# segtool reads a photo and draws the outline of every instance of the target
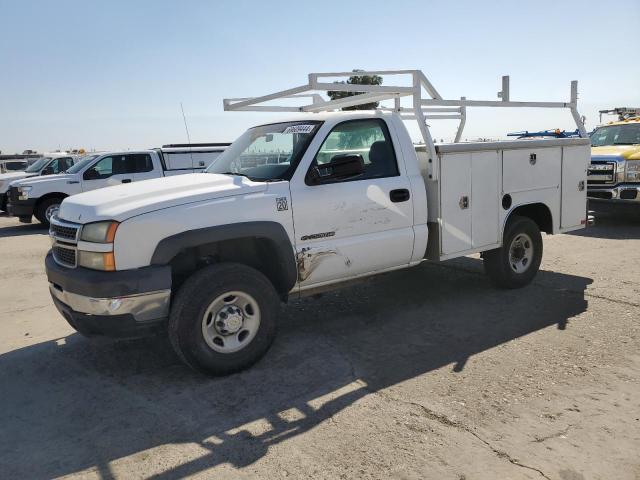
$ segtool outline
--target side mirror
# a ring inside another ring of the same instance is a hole
[[[49,175],[54,174],[54,169],[52,168],[54,167],[48,166],[42,170],[41,175]]]
[[[364,160],[362,156],[358,154],[340,154],[332,157],[330,162],[315,167],[312,171],[311,179],[313,183],[321,183],[325,181],[339,181],[358,176],[363,174],[365,170],[364,165]]]
[[[84,173],[83,178],[86,180],[94,180],[99,178],[99,173],[93,168],[91,168]]]

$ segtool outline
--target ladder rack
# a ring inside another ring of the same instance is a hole
[[[375,71],[310,73],[306,84],[259,97],[227,98],[223,100],[224,110],[229,111],[288,112],[329,112],[352,106],[375,102],[393,101],[393,107],[385,106],[378,107],[378,111],[394,112],[406,120],[416,120],[431,158],[436,158],[435,148],[426,120],[449,119],[460,120],[454,142],[459,142],[466,122],[466,107],[501,107],[566,108],[570,110],[581,138],[588,136],[581,118],[577,110],[577,81],[571,81],[570,101],[566,102],[533,102],[511,101],[509,91],[509,76],[502,76],[502,89],[498,94],[499,100],[469,100],[465,97],[452,100],[444,99],[421,70],[380,70]],[[385,79],[403,77],[410,86],[394,85],[367,85],[327,82],[327,78],[347,78],[354,75],[383,75]],[[312,101],[301,106],[265,105],[265,103],[283,99],[306,99]],[[353,92],[359,94],[334,100],[325,100],[319,92],[329,91]],[[412,97],[412,107],[402,107],[400,101],[404,97]]]

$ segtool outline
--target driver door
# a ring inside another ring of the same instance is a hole
[[[338,123],[327,136],[306,171],[296,175],[290,184],[299,271],[299,281],[302,288],[408,264],[412,255],[414,239],[413,222],[413,204],[410,195],[410,183],[388,127],[383,119],[359,119]],[[364,163],[364,173],[341,180],[317,178],[313,171],[324,170],[335,156],[342,157],[346,155],[360,155]]]
[[[91,167],[84,172],[82,183],[82,191],[88,191],[100,188],[118,185],[124,183],[129,183],[133,181],[134,177],[134,173],[128,173],[127,162],[127,155],[118,154],[104,157],[99,160]]]

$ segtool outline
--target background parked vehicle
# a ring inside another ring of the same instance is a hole
[[[28,160],[2,160],[0,163],[0,174],[5,173],[17,171],[24,171],[29,165]]]
[[[87,192],[64,200],[51,222],[52,252],[45,258],[50,291],[57,308],[73,327],[86,335],[139,336],[165,328],[178,355],[191,367],[212,374],[226,374],[251,365],[267,351],[275,335],[279,303],[292,294],[313,293],[367,276],[417,265],[426,259],[439,261],[482,252],[487,275],[499,287],[516,288],[529,284],[538,271],[542,256],[542,230],[550,234],[580,229],[586,225],[586,170],[589,159],[589,141],[577,111],[577,83],[573,81],[570,102],[510,102],[507,78],[499,101],[444,100],[421,71],[357,72],[361,75],[405,75],[404,86],[355,85],[320,82],[321,77],[348,76],[352,73],[309,74],[309,84],[262,97],[225,100],[226,110],[322,112],[391,99],[395,105],[373,111],[307,114],[293,120],[256,126],[241,135],[205,173]],[[425,117],[439,111],[459,119],[458,135],[463,130],[466,106],[569,108],[582,138],[501,142],[434,144]],[[366,92],[329,101],[314,96],[312,104],[299,107],[262,105],[266,101],[302,99],[308,91]],[[416,120],[425,144],[416,148],[403,121]],[[400,97],[411,97],[413,107],[401,107]]]
[[[592,149],[592,155],[588,173],[588,197],[594,205],[621,207],[628,206],[640,206],[640,115],[640,109],[620,108],[609,111],[605,111],[601,113],[615,113],[619,115],[619,119],[597,127],[591,135]]]
[[[79,157],[70,155],[66,153],[51,153],[34,161],[31,165],[25,166],[25,169],[21,171],[13,171],[0,174],[0,210],[7,211],[8,195],[9,188],[12,182],[26,178],[39,176],[52,175],[62,173],[71,167],[75,162],[79,160]]]
[[[65,174],[46,178],[30,178],[12,183],[9,191],[8,210],[11,215],[19,217],[21,222],[31,223],[33,215],[43,225],[48,226],[51,217],[58,209],[63,199],[78,193],[131,182],[202,171],[216,159],[224,150],[226,144],[215,144],[208,146],[201,144],[197,146],[183,147],[173,147],[136,151],[102,153],[87,156],[67,170]]]

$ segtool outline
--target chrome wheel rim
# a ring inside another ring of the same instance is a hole
[[[59,211],[60,205],[58,204],[53,204],[55,205],[51,205],[46,209],[45,213],[45,217],[47,221],[50,221],[53,216]]]
[[[525,272],[529,269],[532,262],[534,253],[533,244],[531,237],[524,233],[520,233],[515,236],[511,243],[509,250],[509,263],[512,270],[516,273],[521,274]]]
[[[260,325],[260,309],[256,300],[250,295],[245,292],[237,291],[230,291],[219,296],[211,302],[205,311],[202,320],[202,334],[208,346],[213,350],[220,353],[234,353],[249,345],[257,333]]]

